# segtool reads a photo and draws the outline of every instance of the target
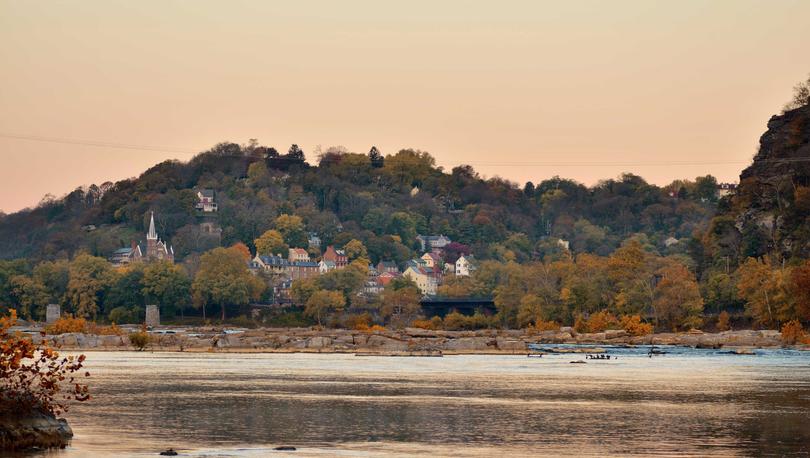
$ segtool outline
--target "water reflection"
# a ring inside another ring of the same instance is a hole
[[[198,456],[263,456],[278,444],[301,446],[296,455],[475,455],[632,455],[797,455],[810,453],[810,356],[769,353],[761,356],[677,355],[655,358],[624,356],[618,360],[568,364],[580,355],[555,355],[537,359],[514,356],[452,356],[441,358],[362,358],[349,355],[301,355],[92,353],[89,357],[94,400],[73,409],[68,416],[76,434],[71,449],[51,454],[60,457],[153,454],[170,446]]]

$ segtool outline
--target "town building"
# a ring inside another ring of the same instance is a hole
[[[298,261],[303,262],[307,262],[311,260],[308,253],[305,249],[301,248],[290,248],[288,257],[289,261],[293,262]]]
[[[215,192],[211,189],[201,189],[203,190],[198,190],[197,195],[198,201],[194,208],[207,213],[214,212],[218,211],[217,204],[215,201]]]
[[[438,252],[435,251],[427,252],[420,259],[424,260],[427,266],[433,269],[435,269],[441,266],[441,257]]]
[[[122,248],[115,251],[109,260],[115,267],[122,267],[134,262],[142,260],[143,256],[140,246],[133,241],[131,247],[127,248]]]
[[[165,241],[160,240],[155,228],[154,213],[152,211],[150,219],[150,224],[146,239],[146,252],[143,254],[147,262],[156,261],[167,261],[173,263],[174,261],[174,254],[173,247],[169,246]]]
[[[439,250],[443,248],[447,245],[452,242],[449,238],[441,234],[437,236],[435,235],[418,235],[417,238],[421,246],[421,251],[428,251]]]
[[[332,261],[325,260],[321,260],[318,265],[319,265],[319,270],[320,274],[324,274],[337,268],[335,263]]]
[[[342,269],[348,265],[348,258],[344,251],[345,250],[337,250],[331,245],[327,247],[322,259],[326,261],[330,261],[334,263],[337,269]]]
[[[473,255],[463,255],[457,259],[455,265],[455,276],[469,276],[475,269],[475,260]]]
[[[377,271],[381,274],[388,272],[398,274],[400,273],[397,264],[393,261],[388,261],[382,260],[376,265]]]
[[[133,262],[142,261],[148,262],[159,261],[163,261],[174,262],[174,254],[173,247],[169,246],[165,241],[160,240],[155,227],[154,212],[151,212],[149,228],[146,237],[146,243],[145,248],[141,248],[140,244],[133,241],[129,248],[122,248],[115,251],[109,259],[112,264],[117,267],[124,266]]]
[[[316,232],[309,232],[308,235],[308,247],[320,250],[321,244],[321,240]]]
[[[428,267],[421,267],[423,266],[416,267],[413,265],[409,265],[403,274],[403,276],[408,278],[415,283],[420,292],[424,295],[432,296],[436,294],[438,283],[437,279],[432,269]]]
[[[291,261],[278,255],[264,256],[266,255],[256,255],[250,263],[251,270],[261,270],[283,276],[294,281],[296,280],[310,278],[319,275],[319,264],[311,261]]]

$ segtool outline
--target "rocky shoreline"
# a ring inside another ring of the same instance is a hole
[[[336,329],[282,328],[243,329],[229,328],[182,328],[162,327],[150,331],[150,342],[146,351],[161,351],[279,352],[358,353],[401,353],[488,354],[494,353],[511,354],[527,353],[529,344],[638,345],[675,345],[702,348],[744,347],[753,348],[777,348],[783,346],[780,332],[772,330],[747,330],[707,333],[696,331],[677,333],[661,333],[643,336],[632,336],[622,330],[609,330],[604,332],[584,334],[575,332],[570,328],[562,328],[557,331],[531,332],[516,330],[445,331],[408,328],[402,330],[368,331]],[[47,340],[61,350],[132,350],[127,335],[99,335],[70,333],[51,336],[31,335],[35,341]],[[797,349],[807,350],[809,346],[796,346]]]

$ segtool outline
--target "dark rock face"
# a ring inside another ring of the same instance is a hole
[[[23,450],[35,448],[45,449],[50,448],[64,448],[73,436],[72,430],[65,419],[58,419],[49,414],[36,410],[23,415],[19,412],[8,412],[0,413],[0,450]]]
[[[752,165],[745,169],[740,175],[741,183],[753,178],[757,181],[766,181],[781,177],[791,177],[796,185],[810,186],[810,162],[805,160],[810,158],[810,106],[804,106],[773,117],[768,121],[768,130],[760,137],[760,147]]]

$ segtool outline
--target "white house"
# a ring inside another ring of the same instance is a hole
[[[194,207],[204,212],[217,212],[217,205],[214,199],[214,191],[210,189],[202,189],[197,192],[198,203]]]
[[[319,264],[319,273],[324,274],[337,268],[337,267],[334,261],[325,260],[321,260]]]
[[[469,276],[471,272],[475,270],[475,258],[471,255],[466,256],[462,255],[462,256],[458,258],[455,264],[455,276]]]

